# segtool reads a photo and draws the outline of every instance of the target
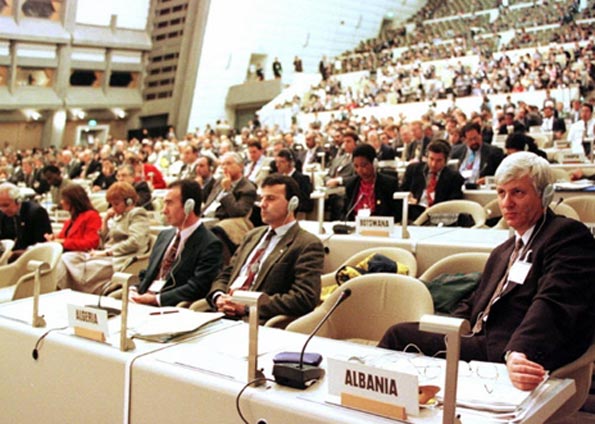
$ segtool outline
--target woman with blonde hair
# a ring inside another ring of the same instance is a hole
[[[99,233],[102,223],[100,215],[93,207],[87,194],[83,188],[75,183],[67,186],[62,190],[60,204],[61,208],[70,214],[70,218],[64,224],[62,229],[58,235],[50,234],[45,235],[46,240],[58,242],[62,244],[65,251],[89,251],[98,247],[100,242],[100,238]]]
[[[121,268],[129,258],[138,255],[147,251],[149,247],[149,219],[145,208],[136,207],[137,195],[132,185],[124,182],[116,182],[106,192],[106,198],[111,207],[106,213],[100,233],[103,248],[86,253],[78,252],[68,252],[62,255],[62,259],[58,272],[58,287],[93,293],[101,293],[105,285],[112,277],[113,273]]]

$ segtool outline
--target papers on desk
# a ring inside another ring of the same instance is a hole
[[[148,313],[143,320],[129,330],[133,337],[156,342],[165,343],[192,333],[219,319],[224,315],[222,313],[202,312],[195,312],[187,309],[179,308],[159,308],[159,309]]]
[[[582,191],[587,190],[595,186],[594,182],[590,180],[586,179],[576,180],[578,181],[566,182],[560,182],[554,184],[555,190],[560,191]]]

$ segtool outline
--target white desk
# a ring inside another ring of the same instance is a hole
[[[32,357],[32,351],[39,337],[49,329],[67,326],[67,303],[82,305],[97,303],[97,296],[65,290],[40,296],[40,314],[45,315],[46,328],[31,328],[32,302],[30,298],[0,305],[0,368],[2,377],[0,381],[0,408],[3,422],[24,423],[122,423],[124,415],[124,390],[127,365],[134,357],[163,347],[164,345],[135,340],[136,350],[122,353],[119,349],[119,333],[114,336],[114,346],[76,337],[67,330],[52,332],[43,340],[37,362]],[[130,305],[129,322],[134,321],[135,315],[147,313],[149,307],[140,305]],[[103,298],[102,305],[119,306],[120,302],[109,298]],[[119,328],[120,318],[110,319],[110,330]],[[28,323],[6,317],[19,317]]]
[[[30,319],[31,300],[25,299],[0,306],[1,363],[0,404],[4,421],[19,423],[41,422],[48,423],[186,423],[208,422],[234,423],[239,421],[233,405],[237,394],[247,380],[247,325],[242,323],[178,344],[152,344],[136,340],[136,349],[131,352],[120,352],[116,347],[75,337],[65,331],[52,333],[45,339],[37,362],[30,357],[36,341],[46,330],[33,327],[13,318]],[[262,417],[273,423],[389,423],[393,421],[325,403],[328,382],[325,377],[318,384],[303,392],[271,384],[269,389],[262,388],[248,389],[241,400],[242,409],[251,423]],[[299,351],[305,339],[304,335],[261,327],[261,356],[259,363],[267,376],[271,376],[272,358],[276,352],[284,350]],[[49,328],[66,324],[66,303],[87,304],[96,302],[97,297],[68,290],[41,296],[41,312],[45,314]],[[536,418],[528,423],[541,422],[573,394],[573,380],[553,380],[545,388],[533,411]],[[328,356],[339,357],[401,354],[335,340],[315,338],[308,351],[321,352],[325,356],[324,367]],[[413,423],[441,423],[440,410],[426,410],[418,417],[410,418]],[[146,313],[148,306],[131,305],[131,316],[133,320]],[[473,416],[467,422],[480,423],[493,421],[480,420]],[[126,377],[130,368],[130,387]],[[106,303],[118,304],[109,298]]]
[[[238,341],[247,340],[247,325],[242,324],[190,342],[139,359],[135,364],[132,377],[134,382],[131,397],[131,423],[161,423],[165,422],[188,423],[204,422],[223,423],[240,422],[234,406],[236,396],[247,381],[246,371],[247,361],[237,351]],[[327,374],[322,380],[304,391],[300,391],[270,383],[266,387],[250,388],[245,391],[240,402],[242,411],[250,424],[262,419],[269,423],[303,424],[307,422],[324,424],[331,423],[392,423],[396,421],[327,403],[328,379]],[[306,336],[275,329],[261,328],[259,344],[261,355],[258,362],[266,377],[272,378],[272,358],[277,351],[299,351]],[[325,356],[321,366],[326,369],[328,357],[346,359],[350,356],[385,355],[403,356],[403,354],[331,339],[314,338],[307,351],[320,352]],[[574,393],[574,382],[570,380],[554,380],[547,389],[547,394],[536,407],[526,423],[541,423]],[[422,410],[420,416],[409,416],[407,423],[442,423],[441,409]],[[495,421],[462,412],[463,423],[491,423]]]
[[[332,233],[332,223],[325,223],[325,234],[319,235],[317,223],[309,221],[300,221],[301,227],[319,236],[330,252],[325,256],[324,273],[334,271],[348,258],[365,249],[376,247],[400,247],[413,253],[416,257],[418,265],[418,275],[422,273],[437,260],[455,253],[466,252],[488,252],[508,238],[508,230],[484,229],[466,229],[450,227],[430,227],[408,226],[410,238],[404,239],[400,237],[401,226],[395,228],[394,237],[381,237],[361,236],[356,234],[340,235]],[[452,239],[449,235],[462,229],[463,236]],[[430,244],[435,239],[436,243]]]

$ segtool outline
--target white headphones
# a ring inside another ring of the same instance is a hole
[[[299,204],[299,199],[298,197],[294,195],[289,199],[287,209],[289,214],[293,212],[298,208]]]
[[[552,184],[547,184],[542,193],[541,199],[542,201],[542,207],[543,209],[547,208],[552,201],[555,192],[554,187]]]
[[[184,213],[186,217],[188,217],[195,207],[195,200],[191,198],[190,198],[186,200],[184,204]]]
[[[132,206],[134,203],[133,199],[131,198],[126,198],[125,202],[127,206]]]

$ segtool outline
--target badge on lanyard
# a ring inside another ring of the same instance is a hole
[[[532,264],[529,260],[530,254],[533,252],[530,249],[526,254],[524,258],[521,258],[514,263],[510,269],[509,274],[508,281],[521,285],[525,282],[527,276],[531,269]]]

